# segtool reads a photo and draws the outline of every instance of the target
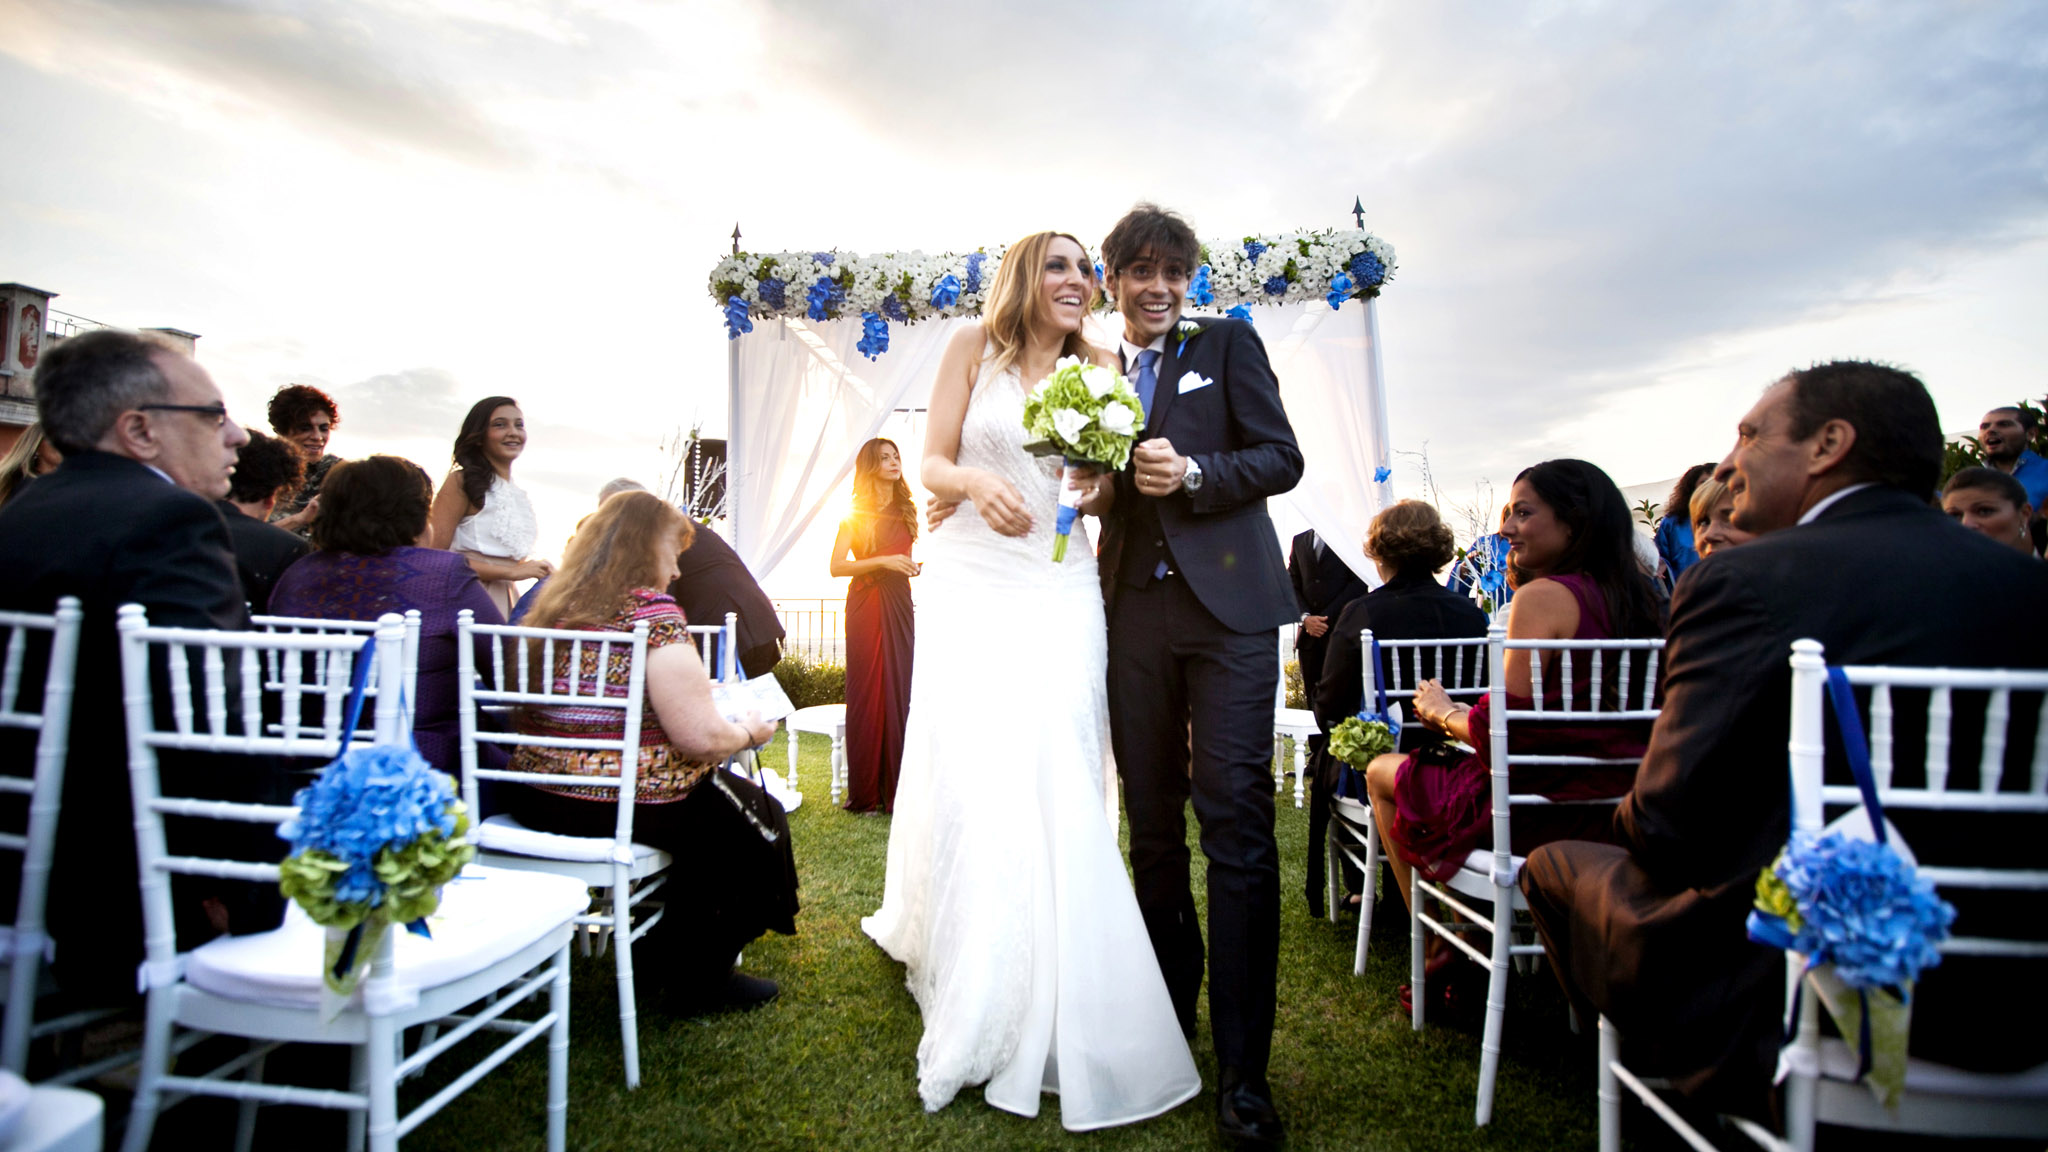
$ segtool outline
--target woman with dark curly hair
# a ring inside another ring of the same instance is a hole
[[[477,402],[463,420],[452,454],[454,466],[434,498],[429,521],[432,547],[454,551],[466,558],[505,617],[509,616],[517,599],[516,582],[544,578],[554,571],[551,562],[528,558],[538,538],[537,522],[528,495],[511,480],[511,465],[523,453],[527,430],[517,400],[497,395]]]
[[[1664,601],[1637,556],[1631,511],[1610,477],[1589,462],[1562,458],[1527,468],[1515,480],[1502,533],[1509,542],[1509,581],[1517,590],[1507,626],[1508,639],[1540,640],[1662,637]],[[1392,753],[1376,757],[1367,768],[1368,796],[1399,891],[1407,902],[1411,869],[1439,882],[1454,874],[1470,852],[1488,840],[1491,817],[1489,699],[1470,705],[1452,701],[1432,679],[1419,683],[1408,719],[1472,747],[1474,754],[1459,756],[1427,748],[1410,755]],[[1639,721],[1607,724],[1521,724],[1516,746],[1525,752],[1638,758],[1647,744],[1649,723]],[[1634,783],[1634,767],[1558,768],[1527,764],[1516,769],[1510,787],[1557,801],[1583,801],[1624,795]],[[1557,839],[1611,841],[1611,809],[1601,805],[1560,804],[1532,810],[1514,822],[1514,853]],[[1528,650],[1506,653],[1506,690],[1510,708],[1531,708],[1533,678]],[[1455,979],[1432,979],[1427,987],[1447,1005],[1462,998],[1470,987]],[[1458,954],[1432,937],[1430,975],[1449,966]],[[1560,693],[1554,652],[1542,653],[1549,697]],[[1584,700],[1597,688],[1588,680],[1573,685],[1573,695]],[[1586,675],[1584,660],[1574,678]]]
[[[909,709],[915,615],[908,579],[918,571],[910,553],[917,534],[917,508],[903,473],[900,451],[891,440],[876,437],[863,446],[856,457],[852,512],[841,526],[834,544],[830,572],[835,577],[851,577],[846,600],[847,690],[847,811],[892,812],[903,752],[904,732]]]
[[[294,492],[279,499],[270,522],[304,537],[318,512],[317,499],[326,473],[340,458],[325,452],[332,431],[340,422],[338,408],[330,395],[313,386],[294,384],[279,389],[268,402],[267,418],[276,435],[294,446],[306,464],[303,480]]]
[[[1312,686],[1313,706],[1320,727],[1327,732],[1362,708],[1363,653],[1360,633],[1369,628],[1378,640],[1482,637],[1486,633],[1487,616],[1472,600],[1437,583],[1435,574],[1453,561],[1456,538],[1432,504],[1405,499],[1381,511],[1370,524],[1364,548],[1384,583],[1346,606],[1332,628],[1319,684]],[[1326,753],[1317,764],[1310,813],[1309,862],[1306,891],[1312,911],[1323,904],[1325,838],[1338,762]],[[1403,732],[1403,751],[1410,751],[1433,736],[1420,725],[1410,725]],[[1357,905],[1360,877],[1347,865],[1351,907]],[[1416,683],[1410,655],[1402,682]],[[1389,669],[1382,667],[1378,673],[1383,684]]]
[[[454,554],[421,546],[426,532],[432,480],[410,459],[376,454],[362,460],[341,462],[332,469],[322,492],[323,509],[311,528],[316,551],[286,568],[270,596],[274,615],[373,621],[385,613],[419,609],[421,618],[414,734],[423,756],[439,770],[459,775],[456,668],[456,616],[463,608],[471,609],[480,623],[503,623],[503,616],[465,560]],[[478,752],[494,757],[493,767],[502,767],[505,755],[496,745],[483,745]],[[479,659],[488,658],[488,650],[479,644]]]

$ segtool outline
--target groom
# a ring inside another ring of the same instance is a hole
[[[1208,865],[1211,1024],[1220,1073],[1218,1122],[1224,1136],[1245,1147],[1277,1147],[1283,1134],[1266,1079],[1274,1015],[1279,926],[1279,873],[1270,754],[1278,664],[1276,628],[1296,620],[1294,596],[1264,500],[1294,488],[1304,467],[1261,341],[1249,322],[1180,316],[1200,247],[1186,221],[1151,204],[1140,204],[1118,222],[1104,242],[1105,287],[1123,317],[1122,362],[1146,410],[1146,424],[1129,466],[1116,477],[1099,557],[1109,628],[1108,686],[1114,752],[1123,783],[1137,898],[1183,1030],[1192,1039],[1204,966],[1204,944],[1190,887],[1184,808],[1192,800]]]

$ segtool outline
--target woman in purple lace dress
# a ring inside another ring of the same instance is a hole
[[[270,611],[275,615],[373,621],[383,614],[420,610],[421,627],[414,737],[423,756],[439,770],[459,776],[456,619],[461,609],[470,609],[479,623],[503,624],[503,616],[467,561],[455,553],[418,546],[427,526],[432,481],[421,467],[400,457],[380,455],[333,465],[320,492],[320,512],[311,529],[315,551],[286,569],[271,594]],[[503,766],[504,751],[486,744],[478,751]],[[479,644],[478,659],[487,659],[487,649]]]

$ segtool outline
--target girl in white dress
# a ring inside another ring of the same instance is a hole
[[[862,926],[906,971],[926,1026],[918,1051],[919,1088],[926,1110],[940,1110],[964,1086],[982,1083],[988,1104],[1035,1117],[1044,1091],[1057,1093],[1063,1126],[1078,1131],[1138,1121],[1169,1111],[1200,1091],[1199,1077],[1169,998],[1117,846],[1106,702],[1106,634],[1095,556],[1080,523],[1064,564],[1051,561],[1060,461],[1025,454],[1022,412],[1027,384],[1047,377],[1062,354],[1114,363],[1082,339],[1079,327],[1097,292],[1091,260],[1072,236],[1039,232],[1007,249],[981,322],[962,326],[944,353],[932,396],[921,482],[940,499],[966,502],[927,541],[904,754],[890,841],[884,903]]]
[[[455,465],[433,500],[428,524],[429,546],[462,554],[508,620],[516,599],[515,581],[546,578],[554,569],[548,560],[527,558],[537,542],[537,521],[527,494],[511,481],[511,466],[524,449],[526,433],[522,412],[513,398],[488,397],[474,405],[463,422],[452,452]]]

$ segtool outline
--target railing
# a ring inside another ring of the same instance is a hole
[[[774,598],[773,604],[786,633],[782,646],[783,654],[797,656],[811,663],[845,663],[844,601],[837,599],[809,598]]]
[[[83,332],[105,328],[110,326],[101,322],[55,309],[48,309],[46,327],[49,334],[62,338],[66,338]]]

